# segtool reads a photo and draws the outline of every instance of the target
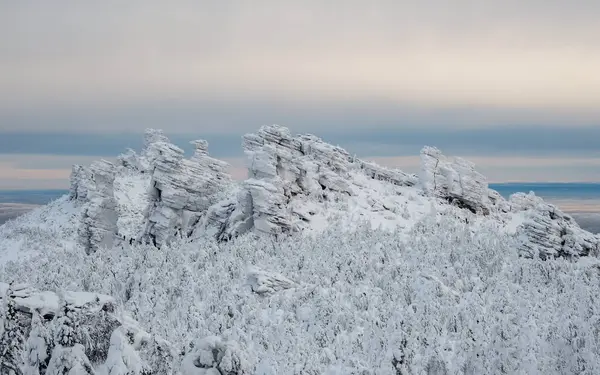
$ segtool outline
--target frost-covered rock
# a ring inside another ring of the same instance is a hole
[[[392,169],[377,165],[376,163],[370,162],[359,161],[360,169],[368,176],[376,180],[388,182],[395,185],[402,186],[413,186],[418,184],[418,177],[412,174],[408,174],[397,169]]]
[[[491,206],[496,212],[507,213],[511,211],[511,206],[509,202],[498,192],[492,189],[488,189],[488,198]]]
[[[255,267],[252,267],[248,269],[247,282],[253,292],[259,294],[270,294],[278,291],[295,287],[297,284],[293,281],[278,273],[265,271]]]
[[[171,142],[162,130],[149,128],[145,130],[144,137],[144,144],[140,156],[138,157],[138,161],[142,170],[146,173],[151,173],[154,167],[157,158],[160,157],[162,144]]]
[[[155,163],[151,181],[151,202],[147,214],[147,224],[145,235],[153,243],[160,245],[167,243],[174,236],[188,236],[199,221],[204,217],[211,206],[217,203],[221,193],[228,188],[231,183],[231,176],[226,172],[227,164],[208,155],[207,149],[208,145],[206,141],[194,141],[195,152],[191,159],[185,159],[183,150],[172,144],[160,141],[151,144],[156,153]]]
[[[397,170],[382,167],[353,157],[343,149],[325,142],[313,135],[303,135],[293,136],[287,128],[275,125],[261,127],[256,134],[248,134],[243,137],[243,146],[247,158],[249,178],[243,183],[237,204],[226,224],[225,236],[229,237],[238,235],[252,229],[261,233],[278,234],[291,232],[310,222],[311,218],[298,215],[293,203],[308,197],[322,201],[339,201],[356,195],[362,188],[354,176],[357,173],[369,179],[385,182],[398,186],[413,186],[416,182],[416,177]]]
[[[509,203],[513,212],[525,211],[525,220],[518,229],[521,236],[522,242],[520,250],[524,256],[531,257],[538,256],[543,259],[558,257],[586,256],[591,255],[597,256],[600,252],[600,237],[581,229],[572,217],[564,213],[554,205],[545,202],[531,191],[529,194],[519,193],[511,195]]]
[[[104,160],[93,162],[90,168],[92,185],[87,195],[87,201],[83,209],[83,217],[79,232],[80,240],[84,247],[87,253],[94,252],[102,248],[111,248],[115,240],[116,235],[118,231],[117,226],[117,222],[118,218],[116,201],[114,196],[113,185],[115,177],[115,166],[111,163]]]
[[[132,149],[127,149],[127,151],[117,157],[118,164],[123,167],[129,170],[139,171],[143,170],[142,164],[139,157],[136,152]]]
[[[489,205],[488,186],[486,178],[481,174],[475,170],[474,164],[461,158],[456,158],[453,160],[448,160],[436,147],[424,147],[421,152],[420,181],[423,189],[426,194],[444,199],[450,202],[456,202],[461,206],[465,207],[474,212],[489,213]]]
[[[12,291],[11,296],[15,303],[16,308],[20,313],[31,315],[34,310],[46,319],[51,319],[59,313],[60,309],[60,297],[56,293],[48,291],[40,291],[27,284],[9,284],[0,282],[0,299],[3,299],[10,287]],[[116,303],[112,297],[100,294],[83,292],[65,292],[62,296],[64,303],[69,307],[75,310],[83,310],[94,313],[101,311],[107,311],[111,312],[115,309]]]
[[[81,202],[85,202],[88,197],[88,193],[90,189],[92,184],[90,171],[86,168],[80,165],[76,164],[72,166],[72,171],[70,177],[70,191],[69,195],[71,200],[75,200]]]

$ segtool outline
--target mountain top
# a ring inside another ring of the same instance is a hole
[[[70,194],[0,226],[0,279],[14,284],[3,286],[4,327],[1,345],[15,355],[5,364],[43,373],[73,369],[73,374],[160,374],[413,373],[527,373],[596,372],[600,365],[594,328],[599,264],[600,237],[582,230],[571,217],[532,193],[517,193],[506,199],[490,188],[474,164],[463,159],[446,157],[435,147],[423,147],[418,176],[362,160],[312,135],[294,135],[286,128],[272,124],[242,138],[242,146],[247,158],[248,178],[240,183],[230,178],[226,163],[210,156],[208,142],[196,139],[194,154],[190,159],[159,130],[147,130],[142,151],[128,150],[113,163],[99,160],[88,167],[73,166]],[[73,303],[75,294],[64,290],[78,290],[84,303]],[[102,334],[84,336],[97,326],[105,327]]]

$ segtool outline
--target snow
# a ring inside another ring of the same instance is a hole
[[[507,201],[490,189],[472,164],[460,159],[451,161],[435,149],[427,149],[421,177],[351,158],[350,154],[311,135],[294,136],[284,127],[269,126],[243,138],[249,161],[249,179],[239,184],[232,183],[219,161],[208,156],[208,143],[199,140],[193,158],[185,159],[160,131],[147,131],[145,149],[139,154],[129,150],[116,165],[101,164],[99,168],[74,168],[72,193],[0,226],[0,281],[19,284],[0,284],[0,295],[5,305],[12,301],[22,310],[56,317],[43,323],[31,318],[32,334],[24,338],[23,358],[46,358],[39,350],[51,349],[49,370],[83,375],[92,369],[100,375],[159,373],[164,374],[290,374],[525,373],[600,373],[600,338],[595,329],[600,323],[599,237],[584,231],[566,214],[532,194],[517,194]],[[87,253],[80,228],[110,229],[114,222],[112,245]],[[102,203],[96,206],[115,213],[114,221],[85,221],[100,189]],[[77,343],[58,345],[42,337],[64,331],[70,318]],[[65,304],[77,314],[63,317]]]
[[[75,308],[88,308],[93,305],[102,306],[108,303],[113,303],[116,301],[112,297],[96,293],[66,291],[60,296],[53,292],[49,291],[38,291],[30,285],[26,284],[15,284],[12,288],[15,301],[18,306],[28,311],[32,311],[36,310],[42,316],[49,314],[55,315],[59,312],[61,296],[66,304]],[[0,282],[0,299],[3,299],[9,288],[9,284]]]
[[[510,217],[504,228],[505,231],[510,234],[516,234],[520,226],[524,223],[527,218],[527,217],[526,213],[522,211],[523,212],[518,212],[510,216]]]
[[[119,236],[129,239],[138,237],[140,232],[144,228],[145,212],[151,200],[149,192],[150,180],[150,176],[147,174],[134,173],[129,170],[125,170],[117,175],[114,183],[115,197],[119,214],[117,223]]]
[[[76,202],[70,201],[66,195],[46,205],[35,209],[0,226],[0,267],[8,262],[23,261],[34,258],[40,254],[49,251],[53,251],[55,247],[66,249],[74,247],[76,242],[75,234],[79,219],[79,208]]]

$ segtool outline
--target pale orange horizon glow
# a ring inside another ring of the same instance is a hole
[[[568,158],[546,157],[518,157],[504,156],[500,157],[466,156],[465,159],[475,163],[476,169],[485,175],[490,183],[523,182],[600,182],[600,158],[586,158],[576,157]],[[94,157],[87,156],[57,157],[57,164],[63,164],[64,168],[32,169],[21,167],[14,163],[0,161],[0,189],[25,189],[48,188],[65,189],[69,187],[70,167],[72,163],[90,160]],[[368,160],[390,168],[396,168],[409,173],[418,173],[419,167],[419,156],[392,156],[388,157],[363,157],[364,160]],[[223,158],[229,165],[228,171],[234,180],[241,181],[247,178],[247,171],[245,158]],[[593,167],[598,173],[590,173],[585,170],[575,175],[563,174],[558,175],[549,173],[547,169],[558,168],[568,168],[575,166]],[[39,158],[52,158],[52,156],[43,156]],[[29,159],[33,160],[33,156],[29,155]]]

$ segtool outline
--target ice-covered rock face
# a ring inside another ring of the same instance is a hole
[[[231,176],[226,172],[227,164],[208,155],[207,142],[202,140],[192,142],[195,146],[195,153],[191,159],[185,159],[183,150],[174,145],[163,141],[151,143],[151,147],[155,156],[151,182],[152,196],[152,201],[147,213],[147,224],[145,235],[150,241],[158,245],[166,243],[174,236],[188,236],[193,228],[206,214],[210,207],[218,201],[218,195],[231,184]]]
[[[80,241],[83,245],[87,253],[94,252],[101,248],[111,248],[114,242],[117,231],[117,222],[118,216],[116,202],[113,189],[113,184],[115,177],[115,166],[111,163],[104,160],[93,162],[90,168],[90,173],[91,185],[87,193],[87,200],[83,209],[83,219],[79,231]],[[80,184],[77,189],[82,185]]]
[[[420,181],[423,189],[426,194],[444,199],[450,202],[454,202],[461,206],[465,207],[475,213],[489,213],[490,209],[488,186],[486,179],[483,175],[476,171],[474,164],[461,158],[456,158],[453,160],[448,160],[437,148],[431,147],[424,147],[421,152]]]
[[[509,202],[512,212],[524,211],[525,219],[519,230],[523,240],[520,250],[525,257],[533,257],[538,256],[543,259],[557,257],[586,256],[590,255],[597,256],[600,252],[600,237],[581,229],[572,217],[564,213],[553,205],[545,202],[533,193],[516,193],[510,197]]]

